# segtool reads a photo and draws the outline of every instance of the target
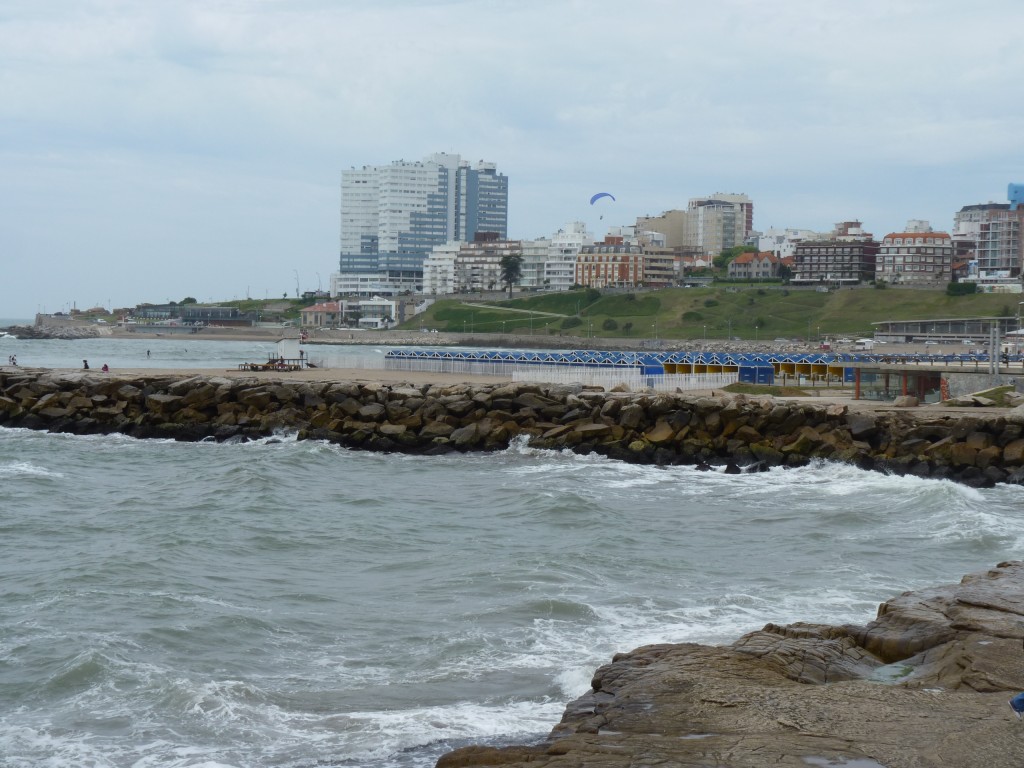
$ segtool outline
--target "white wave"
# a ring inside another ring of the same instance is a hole
[[[349,733],[348,747],[353,751],[350,760],[368,760],[381,761],[398,752],[438,742],[473,740],[485,742],[496,738],[522,740],[546,735],[559,720],[564,710],[564,701],[549,700],[498,702],[492,704],[464,702],[450,705],[394,710],[352,712],[332,716],[322,721],[322,727]]]
[[[10,462],[12,463],[0,464],[0,477],[30,476],[55,478],[60,479],[64,477],[64,474],[29,462]]]

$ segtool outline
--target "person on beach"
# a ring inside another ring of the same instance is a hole
[[[1024,691],[1012,698],[1009,702],[1010,707],[1014,712],[1018,719],[1022,719],[1022,715],[1024,715]],[[1024,646],[1024,638],[1022,638],[1022,646]]]
[[[83,370],[87,370],[89,369],[89,365],[87,360],[83,359]]]
[[[147,358],[148,360],[151,356],[151,354],[150,350],[147,349]]]
[[[109,372],[109,368],[108,364],[104,363],[102,366],[101,371],[104,372]]]

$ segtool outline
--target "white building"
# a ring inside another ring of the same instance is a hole
[[[420,290],[423,279],[423,262],[434,247],[450,241],[467,242],[484,231],[499,239],[507,238],[507,177],[497,173],[495,164],[481,161],[473,168],[458,155],[438,153],[416,162],[400,160],[385,166],[366,166],[341,172],[341,205],[340,274],[345,275],[361,274],[366,280],[355,281],[381,285],[391,294],[407,290]]]
[[[575,270],[577,257],[584,245],[591,245],[594,241],[592,235],[587,231],[585,223],[577,221],[570,223],[553,235],[551,239],[548,258],[544,268],[544,281],[549,290],[568,290],[573,286],[575,279]]]
[[[780,259],[794,256],[798,244],[805,241],[812,241],[825,238],[822,234],[811,230],[792,228],[771,228],[759,235],[756,244],[759,252],[771,252]]]
[[[411,290],[390,280],[386,272],[347,272],[345,273],[332,273],[330,280],[332,297],[347,296],[356,296],[371,297],[375,295],[397,295],[405,290]]]
[[[423,269],[423,293],[433,295],[444,295],[456,292],[455,273],[455,260],[459,253],[460,243],[450,242],[440,246],[435,246],[424,262]]]
[[[542,290],[548,287],[545,283],[545,265],[548,260],[551,245],[551,241],[545,237],[539,239],[522,241],[522,257],[520,286],[526,290]]]
[[[358,311],[360,316],[358,322],[359,327],[373,329],[386,329],[397,321],[397,302],[377,296],[370,299],[366,299],[358,301]]]

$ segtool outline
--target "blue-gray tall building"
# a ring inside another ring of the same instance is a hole
[[[440,153],[415,162],[400,160],[385,166],[367,166],[342,172],[340,272],[332,289],[337,294],[394,294],[407,290],[418,291],[422,289],[423,263],[434,246],[452,242],[470,242],[483,232],[499,239],[507,239],[508,177],[498,173],[495,164],[481,161],[473,168],[458,155]]]

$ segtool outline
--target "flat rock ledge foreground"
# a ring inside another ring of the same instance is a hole
[[[905,593],[880,605],[876,619],[865,626],[769,625],[722,648],[691,644],[647,646],[618,656],[595,672],[591,692],[570,704],[563,718],[543,744],[502,748],[468,747],[446,754],[437,763],[438,768],[493,766],[541,768],[618,768],[628,766],[666,766],[690,768],[840,767],[859,768],[1018,768],[1024,764],[1024,727],[1007,704],[1011,696],[1024,689],[1022,626],[1024,603],[1024,562],[1014,561],[963,578],[960,583]]]
[[[436,455],[457,451],[494,451],[506,448],[514,440],[527,438],[531,446],[598,454],[622,461],[659,465],[725,466],[728,473],[800,466],[818,458],[896,474],[949,479],[975,487],[1024,483],[1024,406],[996,414],[976,411],[949,414],[933,411],[852,411],[846,406],[723,395],[705,396],[605,391],[580,385],[393,383],[378,381],[287,380],[287,374],[280,377],[159,373],[112,374],[9,368],[0,373],[0,425],[81,434],[121,433],[141,438],[171,438],[184,441],[256,439],[286,433],[368,450]]]

